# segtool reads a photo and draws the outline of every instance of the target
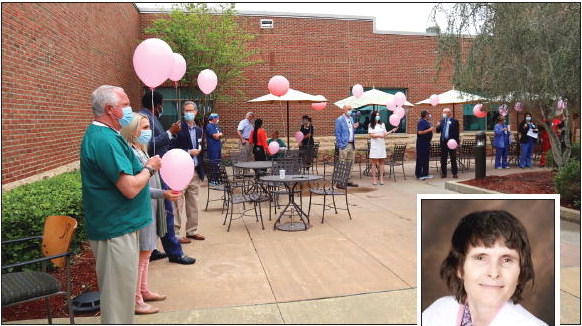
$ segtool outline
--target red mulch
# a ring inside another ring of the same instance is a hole
[[[98,284],[95,269],[95,260],[89,245],[86,244],[82,246],[80,254],[73,257],[71,265],[72,285],[73,298],[82,293],[93,291],[98,291]],[[2,322],[18,320],[46,319],[46,311],[45,300],[43,299],[4,308],[2,308]],[[67,318],[69,317],[64,294],[50,298],[53,318]],[[54,276],[61,282],[62,289],[66,289],[65,274],[64,269],[60,269],[50,273]],[[99,315],[99,311],[91,313],[77,314],[74,316],[95,316]]]
[[[484,179],[476,180],[475,179],[463,181],[461,183],[503,193],[514,194],[556,194],[553,179],[554,181],[555,171],[543,171],[539,172],[530,172],[510,174],[505,176],[486,176]],[[567,207],[575,209],[573,203],[569,203],[561,199],[561,205]]]

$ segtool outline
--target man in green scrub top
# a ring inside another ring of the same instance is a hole
[[[92,110],[95,118],[92,124],[88,126],[81,145],[80,160],[83,201],[87,233],[96,261],[96,272],[100,289],[101,323],[106,324],[128,324],[133,323],[139,249],[137,231],[152,222],[148,179],[160,168],[161,160],[159,156],[152,157],[142,166],[128,144],[119,133],[120,128],[131,121],[132,113],[128,97],[122,88],[106,85],[96,88],[91,97]]]

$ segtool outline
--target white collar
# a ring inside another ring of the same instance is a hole
[[[119,134],[120,134],[120,132],[102,123],[97,121],[93,121],[92,124],[100,127],[105,127],[110,129],[114,131]]]

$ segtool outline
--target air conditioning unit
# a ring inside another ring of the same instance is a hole
[[[273,28],[273,24],[274,24],[272,19],[261,19],[260,22],[260,27],[263,28]]]

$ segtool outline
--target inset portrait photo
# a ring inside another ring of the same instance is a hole
[[[499,195],[418,195],[418,238],[420,242],[418,247],[419,325],[428,326],[465,326],[478,325],[501,326],[528,326],[559,325],[559,266],[559,195]]]

